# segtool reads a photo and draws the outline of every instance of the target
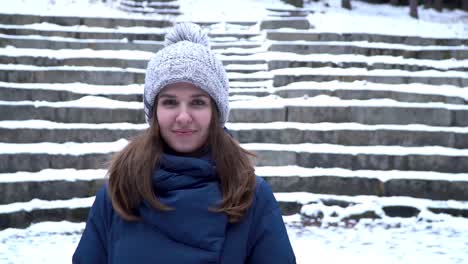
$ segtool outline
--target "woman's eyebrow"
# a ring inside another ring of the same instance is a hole
[[[190,97],[207,97],[208,99],[209,96],[205,94],[200,94],[202,93],[198,94],[195,94]]]
[[[161,93],[159,96],[159,98],[165,97],[172,98],[176,98],[176,96],[174,95]]]

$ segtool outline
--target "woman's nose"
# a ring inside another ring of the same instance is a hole
[[[192,122],[192,118],[189,111],[188,111],[187,107],[182,106],[177,116],[176,117],[176,122],[179,123],[185,124],[186,123],[190,123]]]

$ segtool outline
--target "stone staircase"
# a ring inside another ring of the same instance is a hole
[[[344,209],[368,203],[380,203],[382,211],[360,213],[349,216],[354,219],[388,216],[416,216],[421,210],[468,217],[468,108],[467,39],[443,39],[367,34],[344,34],[313,32],[305,16],[311,10],[299,9],[270,9],[271,17],[261,21],[241,22],[200,23],[209,33],[213,47],[227,68],[231,86],[231,115],[227,126],[244,147],[258,154],[257,173],[269,182],[276,194],[285,215],[300,213],[304,205],[337,206]],[[24,15],[0,15],[0,229],[11,227],[24,228],[35,222],[67,220],[77,222],[85,221],[94,194],[104,182],[106,164],[113,153],[121,149],[129,139],[146,127],[142,109],[142,96],[145,66],[152,53],[161,48],[165,32],[173,23],[174,19],[144,19],[59,17]],[[121,1],[119,7],[138,12],[143,9],[178,10],[173,2]]]

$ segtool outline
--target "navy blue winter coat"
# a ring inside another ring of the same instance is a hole
[[[91,264],[96,263],[140,263],[187,264],[207,264],[211,263],[234,264],[252,263],[259,264],[284,264],[295,263],[295,257],[282,219],[281,212],[270,188],[262,178],[257,177],[254,202],[241,221],[230,225],[225,214],[212,212],[207,209],[217,206],[222,197],[213,162],[207,158],[192,158],[164,154],[161,159],[159,168],[154,173],[153,180],[158,199],[176,210],[165,212],[153,209],[149,204],[143,202],[137,210],[142,219],[138,221],[125,221],[114,211],[107,193],[107,187],[102,188],[96,195],[96,199],[90,211],[84,232],[73,256],[73,263]]]

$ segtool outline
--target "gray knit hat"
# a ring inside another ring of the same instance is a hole
[[[165,47],[156,53],[149,61],[146,72],[143,101],[146,120],[150,125],[152,121],[155,99],[164,86],[178,82],[189,82],[200,88],[209,94],[216,104],[218,109],[220,122],[223,126],[227,121],[229,113],[229,84],[226,72],[220,60],[216,58],[210,47],[208,37],[197,24],[190,23],[181,23],[176,25],[165,35]]]

